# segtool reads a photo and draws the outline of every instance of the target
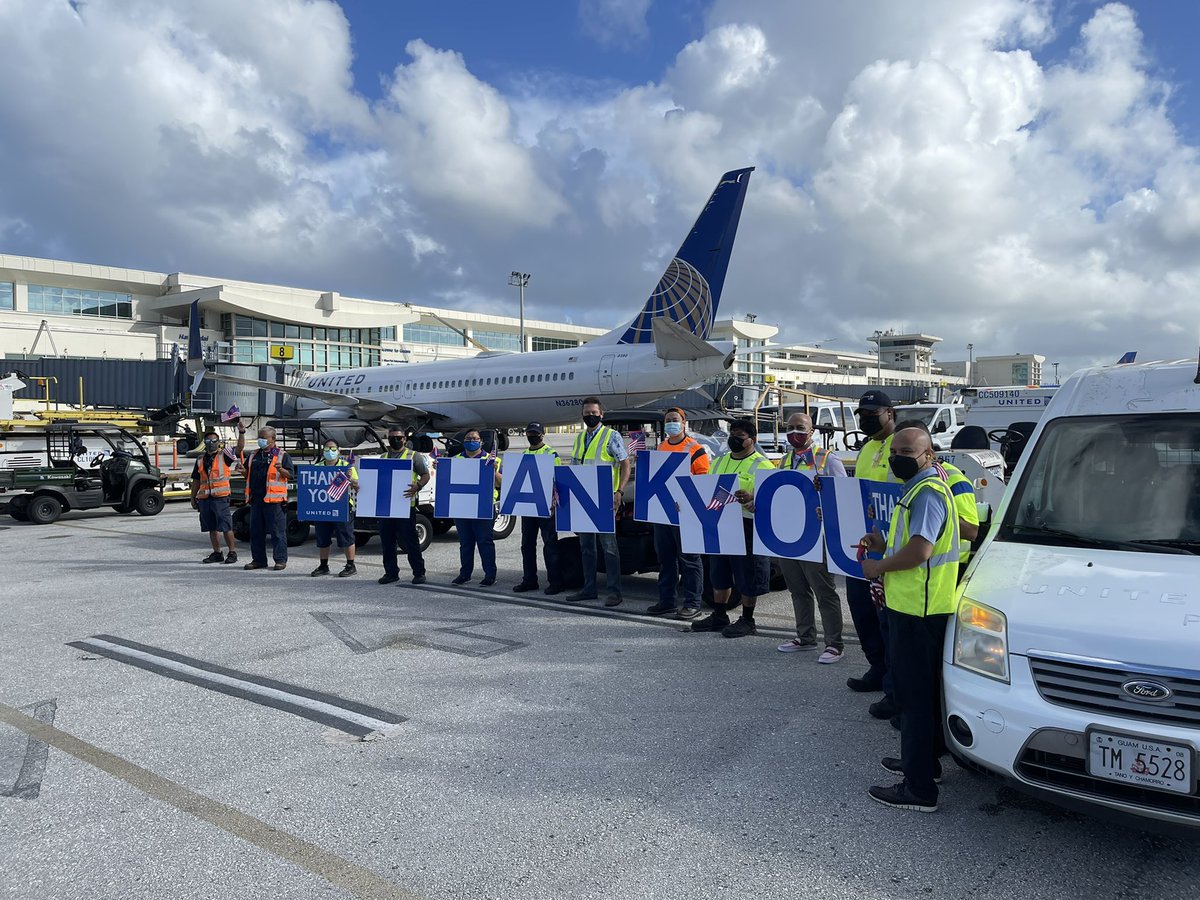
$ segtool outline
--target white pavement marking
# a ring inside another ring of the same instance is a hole
[[[57,728],[0,702],[0,721],[20,730],[35,739],[72,756],[121,780],[152,797],[215,826],[319,877],[357,897],[373,900],[419,900],[419,896],[407,891],[368,869],[227,805],[208,798]]]
[[[310,718],[336,725],[337,720],[358,728],[348,729],[362,736],[373,733],[384,735],[393,732],[399,723],[395,721],[388,721],[333,703],[318,700],[303,694],[266,686],[248,678],[240,678],[181,662],[174,654],[159,654],[131,647],[98,637],[92,637],[71,643],[73,647],[92,651],[114,659],[159,670],[169,670],[161,673],[202,686],[210,687],[248,699],[257,699],[266,705],[278,708],[282,705],[302,708],[313,714]]]

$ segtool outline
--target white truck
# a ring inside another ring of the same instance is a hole
[[[1003,776],[1021,788],[1065,805],[1143,817],[1171,827],[1200,827],[1200,447],[1200,380],[1194,360],[1085,369],[1068,379],[1046,407],[997,513],[997,521],[967,572],[944,648],[945,724],[950,751],[963,764]]]
[[[935,450],[942,451],[949,450],[954,437],[966,424],[966,407],[960,403],[917,403],[896,407],[895,411],[897,423],[909,420],[920,421],[928,428],[932,437]]]

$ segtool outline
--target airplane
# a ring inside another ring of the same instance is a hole
[[[297,418],[356,419],[422,431],[448,432],[469,426],[520,427],[533,420],[549,425],[578,422],[582,397],[597,396],[607,408],[638,407],[710,380],[730,370],[737,352],[732,342],[709,342],[751,173],[751,167],[725,173],[647,300],[633,320],[576,348],[537,352],[485,351],[472,358],[400,364],[304,374],[296,384],[280,384],[217,372],[206,368],[200,338],[198,300],[191,307],[187,369],[197,385],[204,378],[294,395]]]

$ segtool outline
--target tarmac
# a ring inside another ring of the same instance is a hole
[[[511,594],[520,569],[517,536],[499,543],[500,580],[494,588],[448,586],[458,567],[455,534],[437,538],[428,554],[429,584],[381,586],[377,541],[362,549],[355,578],[310,578],[315,546],[295,547],[283,573],[198,563],[210,550],[190,508],[176,503],[155,518],[76,512],[47,527],[0,519],[0,661],[0,898],[622,898],[1200,898],[1197,839],[1153,834],[1058,809],[949,763],[937,815],[892,811],[869,800],[866,788],[890,781],[878,759],[898,752],[897,733],[865,712],[874,695],[853,695],[843,683],[864,668],[855,645],[840,665],[818,666],[814,653],[776,653],[792,624],[787,594],[774,594],[762,604],[760,636],[731,640],[637,614],[655,598],[652,576],[633,578],[616,613]]]

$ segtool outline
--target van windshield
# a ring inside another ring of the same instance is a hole
[[[1065,546],[1100,546],[1113,550],[1174,553],[1200,553],[1200,413],[1063,418],[1047,424],[1014,491],[999,535],[1000,539]]]
[[[896,410],[896,418],[897,422],[915,421],[924,424],[927,428],[932,427],[934,416],[938,411],[938,407],[928,407],[924,408],[916,407],[901,407]]]

